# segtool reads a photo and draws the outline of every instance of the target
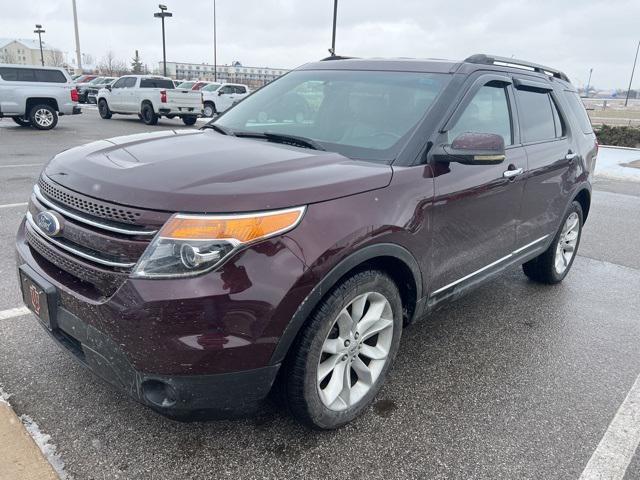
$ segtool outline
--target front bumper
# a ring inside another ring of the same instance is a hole
[[[305,268],[291,250],[274,239],[274,245],[262,245],[259,251],[247,250],[221,271],[189,279],[161,280],[128,279],[109,297],[100,296],[32,250],[25,238],[24,221],[17,234],[17,265],[28,265],[40,283],[52,285],[57,292],[56,327],[49,334],[79,361],[99,376],[137,400],[167,414],[204,409],[228,412],[248,410],[268,394],[280,366],[270,362],[273,350],[291,313],[281,314],[279,307],[289,288],[273,288],[276,283],[293,284]],[[281,266],[282,270],[273,271],[273,262]],[[298,302],[297,294],[288,294]],[[271,268],[271,276],[264,275]]]

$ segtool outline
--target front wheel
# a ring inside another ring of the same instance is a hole
[[[197,117],[195,116],[184,116],[186,117],[182,117],[182,120],[185,125],[190,126],[194,125],[196,123],[197,119]]]
[[[33,106],[30,112],[29,117],[30,122],[36,129],[43,130],[48,130],[52,129],[57,125],[58,117],[56,110],[49,105],[45,104]]]
[[[573,201],[569,210],[563,220],[562,225],[548,249],[537,257],[523,264],[523,271],[529,278],[540,283],[551,284],[560,283],[568,273],[574,261],[580,242],[583,223],[583,211],[579,202]]]
[[[104,119],[108,119],[112,118],[112,113],[109,108],[106,100],[104,99],[100,99],[98,103],[98,110],[101,118]]]
[[[282,379],[284,396],[291,412],[302,423],[317,429],[333,429],[341,426],[356,418],[372,401],[382,386],[399,347],[402,325],[402,305],[397,286],[384,272],[368,270],[356,274],[344,281],[330,292],[310,318],[297,339],[284,367]]]
[[[204,117],[210,118],[214,116],[217,111],[214,103],[212,102],[205,102],[203,112]]]
[[[23,117],[12,117],[12,120],[18,125],[22,127],[30,127],[31,125],[31,121]]]

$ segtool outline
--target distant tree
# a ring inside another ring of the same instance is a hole
[[[46,65],[50,66],[61,67],[65,66],[66,63],[64,53],[58,49],[55,49],[48,51],[45,60]]]
[[[131,65],[131,69],[132,73],[137,74],[142,74],[144,70],[143,66],[138,50],[135,50],[135,55],[132,60]]]
[[[98,65],[98,69],[103,75],[112,76],[118,76],[123,75],[128,73],[128,69],[125,62],[116,58],[114,53],[112,51],[108,51],[106,55],[101,59]]]

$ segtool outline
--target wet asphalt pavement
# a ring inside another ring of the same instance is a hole
[[[61,351],[29,314],[0,321],[0,383],[18,414],[29,414],[57,447],[69,475],[77,479],[295,478],[562,479],[578,478],[640,371],[640,250],[640,184],[598,181],[575,267],[562,285],[551,287],[530,283],[517,267],[425,320],[406,329],[393,373],[372,407],[356,422],[336,432],[313,433],[295,424],[280,408],[268,402],[255,416],[241,419],[183,424],[163,418],[103,384]],[[25,202],[43,162],[60,150],[95,139],[148,130],[136,120],[120,118],[105,122],[92,109],[79,117],[64,117],[56,130],[43,133],[17,127],[9,120],[0,120],[0,243],[5,247],[0,257],[0,311],[20,306],[13,256],[13,236],[26,207],[2,205]],[[640,478],[638,451],[627,471],[626,480]],[[158,128],[183,128],[182,122],[162,120]]]

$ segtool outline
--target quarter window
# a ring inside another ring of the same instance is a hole
[[[576,92],[569,91],[565,91],[565,97],[567,100],[571,111],[576,118],[581,129],[585,134],[589,134],[593,133],[593,129],[590,121],[583,104]]]
[[[525,142],[535,142],[552,140],[563,135],[563,130],[559,115],[549,93],[541,91],[517,89],[518,105],[518,112]]]
[[[503,137],[505,145],[512,145],[513,143],[511,124],[511,120],[506,89],[502,86],[496,86],[486,85],[481,87],[467,106],[453,128],[449,130],[448,137],[450,142],[462,133],[468,132],[479,133],[489,133],[501,135]]]
[[[66,77],[61,71],[55,70],[35,70],[35,79],[37,82],[54,83],[66,83],[67,81]]]

